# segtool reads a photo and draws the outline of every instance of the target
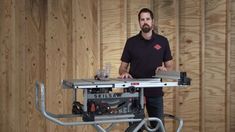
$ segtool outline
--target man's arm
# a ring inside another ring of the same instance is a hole
[[[157,67],[156,71],[169,71],[173,70],[173,61],[171,60],[164,62],[162,66],[158,67]]]
[[[164,65],[168,72],[169,71],[173,70],[173,61],[171,60],[164,62]]]
[[[121,78],[132,78],[132,76],[128,73],[128,69],[129,63],[124,62],[122,61],[119,68],[119,74]]]

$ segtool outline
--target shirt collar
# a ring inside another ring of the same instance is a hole
[[[152,35],[150,40],[146,40],[143,36],[142,37],[141,30],[138,35],[139,35],[142,40],[149,41],[153,41],[155,39],[156,35],[156,34],[152,29]]]

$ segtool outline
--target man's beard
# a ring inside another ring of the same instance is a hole
[[[141,29],[144,33],[147,33],[151,31],[151,27],[147,24],[144,24]]]

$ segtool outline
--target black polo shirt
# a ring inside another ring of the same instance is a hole
[[[162,66],[163,62],[171,60],[172,58],[168,40],[164,37],[153,32],[152,38],[149,40],[144,39],[140,31],[140,33],[135,36],[132,37],[127,40],[125,45],[121,59],[121,61],[128,63],[130,63],[130,67],[129,72],[132,76],[134,78],[150,78],[155,75],[155,71],[157,67]],[[163,96],[162,88],[144,88],[145,96],[150,96],[148,97],[155,96]]]

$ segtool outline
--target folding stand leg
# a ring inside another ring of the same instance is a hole
[[[99,132],[105,132],[107,131],[103,128],[101,128],[103,127],[98,124],[93,124],[92,126]]]
[[[153,129],[149,128],[146,124],[145,127],[149,132],[153,132],[157,130],[157,129],[161,129],[162,132],[165,132],[165,130],[164,126],[162,122],[159,118],[149,117],[151,118],[146,118],[141,121],[138,125],[139,126],[135,126],[137,127],[132,131],[135,132],[136,132],[141,129],[143,125],[147,123],[149,121],[154,121],[158,122],[159,126],[158,128],[158,125],[154,128]]]

